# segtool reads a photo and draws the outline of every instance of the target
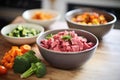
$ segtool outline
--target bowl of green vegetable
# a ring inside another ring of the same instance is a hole
[[[44,28],[41,26],[36,24],[24,23],[18,23],[16,24],[11,24],[4,26],[1,30],[1,34],[8,42],[18,45],[26,44],[30,44],[35,43],[37,36],[42,34],[44,32]]]

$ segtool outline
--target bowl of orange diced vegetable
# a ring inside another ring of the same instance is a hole
[[[78,29],[82,29],[88,31],[92,33],[98,37],[98,39],[102,39],[114,26],[114,24],[116,21],[116,16],[113,14],[109,12],[94,8],[78,8],[80,9],[75,9],[67,12],[65,16],[65,18],[69,27],[72,28]]]
[[[31,10],[27,10],[23,12],[22,17],[28,22],[37,24],[41,25],[46,28],[48,27],[56,21],[60,19],[60,15],[58,11],[47,9],[29,9]]]

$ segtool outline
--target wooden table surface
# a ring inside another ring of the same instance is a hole
[[[47,64],[47,74],[42,78],[36,78],[36,76],[34,75],[26,79],[27,80],[120,80],[120,48],[120,30],[114,29],[112,29],[100,42],[98,47],[95,53],[91,59],[83,66],[80,68],[72,70],[63,70],[55,68]],[[6,40],[5,41],[1,35],[0,37],[0,59],[1,59],[5,52],[9,50],[13,44],[8,43]],[[11,70],[9,70],[7,75],[1,76],[0,75],[0,80],[22,80],[24,79],[20,79],[20,74],[16,74]],[[55,27],[63,28],[67,28],[65,22],[55,22],[51,27],[51,29],[58,29]],[[20,22],[24,22],[22,18],[18,17],[13,23]],[[38,57],[39,55],[40,57],[38,49],[36,45],[37,44],[33,44],[33,49],[38,53]]]

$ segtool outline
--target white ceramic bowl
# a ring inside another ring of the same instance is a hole
[[[2,35],[8,42],[19,45],[26,44],[30,44],[35,43],[37,36],[42,34],[44,32],[44,28],[42,26],[34,24],[24,23],[20,23],[16,24],[11,24],[6,26],[1,29],[1,33]],[[33,28],[40,31],[41,32],[37,35],[30,37],[13,37],[7,36],[7,33],[10,33],[13,29],[17,27],[17,25],[23,25],[24,27]]]
[[[59,12],[55,11],[56,10],[44,9],[29,9],[31,10],[27,10],[23,12],[22,16],[27,22],[39,24],[45,27],[46,29],[48,27],[53,23],[60,18],[60,16]],[[53,15],[53,18],[52,18],[48,20],[37,20],[30,18],[34,15],[35,15],[36,12],[42,12],[49,13]]]

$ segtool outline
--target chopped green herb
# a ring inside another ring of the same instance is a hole
[[[62,39],[67,40],[67,41],[71,39],[72,37],[69,35],[66,35],[62,36]]]
[[[49,39],[53,37],[53,34],[50,34],[46,36],[46,39]]]

